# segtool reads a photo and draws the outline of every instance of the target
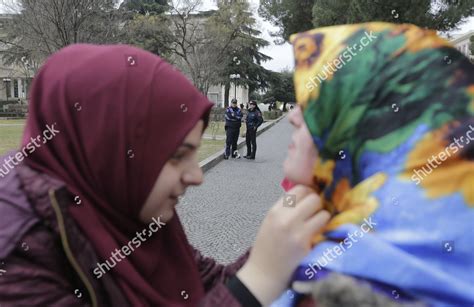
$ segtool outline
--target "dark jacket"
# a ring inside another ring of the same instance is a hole
[[[241,111],[238,107],[234,108],[230,106],[226,109],[225,116],[225,127],[234,128],[240,128],[241,126],[242,119],[243,115]]]
[[[258,128],[263,122],[263,118],[261,113],[259,109],[255,108],[252,110],[248,110],[247,116],[246,120],[247,128]]]
[[[65,187],[63,183],[49,176],[37,172],[21,163],[0,180],[0,303],[2,307],[17,306],[131,306],[110,273],[99,279],[95,278],[92,271],[99,261],[95,251],[69,214],[66,207],[81,205],[74,202],[74,198]],[[201,301],[200,306],[217,306],[236,307],[240,305],[224,284],[228,278],[234,275],[247,259],[248,252],[233,264],[226,266],[218,264],[212,259],[204,257],[193,248],[195,258],[207,296]]]

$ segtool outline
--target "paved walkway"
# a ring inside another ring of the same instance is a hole
[[[226,138],[225,136],[221,135],[217,135],[215,136],[207,134],[204,134],[203,137],[203,139],[210,140],[225,140]]]
[[[287,153],[287,148],[291,138],[292,128],[286,117],[284,119],[258,137],[257,142],[258,147],[256,160],[232,159],[222,161],[206,173],[204,182],[201,186],[190,188],[178,206],[178,212],[184,226],[190,242],[205,255],[213,258],[222,263],[228,263],[233,261],[250,247],[253,242],[260,225],[267,211],[283,193],[280,183],[283,178],[283,170],[282,165]],[[242,156],[246,154],[245,147],[240,150]]]

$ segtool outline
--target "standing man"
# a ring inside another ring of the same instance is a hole
[[[263,119],[262,114],[255,101],[250,101],[249,107],[246,120],[246,127],[247,125],[246,135],[247,155],[243,158],[250,159],[255,159],[256,152],[257,148],[256,139],[256,133],[259,126],[263,123]]]
[[[224,159],[228,159],[232,153],[232,158],[237,158],[235,157],[241,158],[237,151],[237,143],[239,135],[241,125],[242,117],[243,116],[241,111],[237,105],[237,101],[234,97],[231,102],[231,106],[226,109],[225,116],[226,145],[224,156]]]

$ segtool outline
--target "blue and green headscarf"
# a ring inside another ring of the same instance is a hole
[[[474,67],[469,60],[433,31],[422,29],[412,25],[397,25],[379,22],[354,25],[347,25],[322,28],[295,35],[291,38],[296,58],[294,79],[297,99],[319,154],[314,170],[315,187],[323,197],[324,205],[333,215],[323,234],[315,237],[313,250],[300,266],[294,276],[297,281],[318,280],[332,271],[352,276],[367,281],[394,299],[413,298],[434,306],[448,305],[473,306],[474,302]],[[329,260],[327,250],[338,251]],[[358,232],[357,242],[348,236]]]

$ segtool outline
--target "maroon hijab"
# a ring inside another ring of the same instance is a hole
[[[69,190],[80,198],[82,204],[69,207],[70,213],[92,244],[103,262],[111,256],[111,252],[125,245],[140,231],[148,226],[138,221],[138,215],[162,168],[166,162],[199,120],[204,119],[206,123],[212,105],[205,96],[199,93],[183,75],[156,55],[125,45],[111,46],[73,45],[54,54],[43,67],[35,79],[32,87],[29,114],[23,139],[24,146],[52,125],[59,133],[28,156],[26,163],[33,168],[65,181]],[[191,250],[178,217],[176,216],[126,258],[106,274],[113,274],[133,306],[196,306],[204,291]],[[188,299],[184,300],[180,291],[186,291]]]

